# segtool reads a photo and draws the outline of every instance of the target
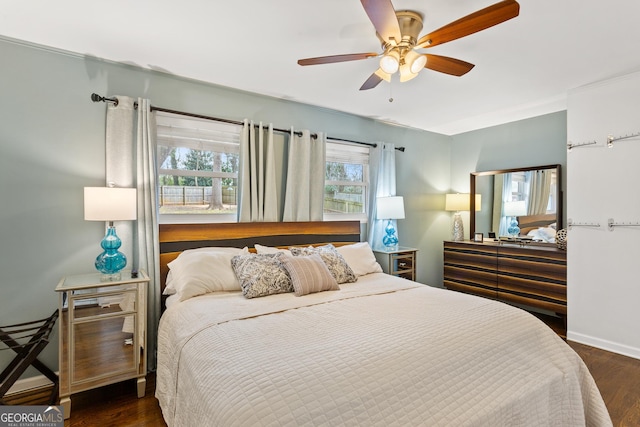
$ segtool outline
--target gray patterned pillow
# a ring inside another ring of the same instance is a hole
[[[357,281],[357,278],[353,271],[342,256],[332,244],[327,244],[327,245],[316,247],[307,247],[303,248],[299,247],[291,247],[290,250],[294,256],[303,256],[315,253],[319,254],[334,278],[335,278],[338,284],[345,283],[352,283]]]
[[[251,254],[234,256],[231,260],[231,264],[235,274],[241,286],[243,294],[246,298],[252,298],[281,293],[293,292],[293,286],[289,275],[282,262],[281,258],[284,254]]]
[[[332,290],[340,290],[338,284],[326,266],[319,254],[315,253],[307,256],[300,256],[294,257],[290,256],[286,256],[281,259],[283,263],[290,275],[296,297],[314,293]]]

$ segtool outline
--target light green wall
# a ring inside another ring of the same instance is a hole
[[[452,166],[452,188],[461,191],[469,191],[469,172],[552,164],[560,164],[565,167],[567,154],[566,145],[566,111],[558,112],[460,134],[452,136],[451,158]]]
[[[326,132],[331,136],[363,141],[388,141],[407,148],[405,153],[397,153],[397,194],[405,197],[406,219],[397,222],[401,245],[418,248],[418,281],[442,287],[442,241],[450,237],[451,215],[444,211],[444,193],[451,191],[468,192],[469,172],[479,170],[566,162],[566,116],[563,112],[458,135],[453,137],[390,125],[357,116],[216,86],[130,66],[103,61],[91,57],[52,51],[0,38],[0,169],[0,241],[3,246],[0,264],[0,325],[47,317],[57,306],[56,284],[63,275],[91,272],[104,231],[103,224],[83,221],[82,187],[104,185],[104,162],[105,104],[90,102],[91,92],[107,96],[120,95],[149,98],[155,106],[238,120],[246,118],[271,123],[280,128],[294,127]],[[43,354],[43,361],[55,369],[57,365],[57,337]],[[4,366],[10,355],[0,353],[0,366]]]
[[[403,128],[340,112],[252,94],[85,56],[53,51],[0,38],[0,174],[0,241],[3,246],[0,262],[0,325],[46,317],[57,307],[58,301],[54,289],[61,276],[93,271],[93,261],[100,251],[99,243],[104,233],[104,224],[83,221],[83,187],[104,185],[104,164],[105,104],[92,102],[89,95],[94,92],[105,96],[122,95],[149,98],[155,106],[237,120],[246,118],[271,123],[280,128],[296,127],[325,132],[331,136],[362,141],[388,141],[407,148],[406,152],[397,154],[398,194],[407,196],[407,217],[398,227],[403,244],[420,248],[418,277],[423,282],[436,283],[441,276],[441,267],[430,261],[441,246],[433,244],[443,238],[432,222],[442,214],[428,207],[424,200],[426,195],[447,190],[449,179],[449,137],[422,131]],[[57,369],[57,333],[43,354],[43,362]],[[11,355],[0,352],[0,366],[4,366]]]
[[[565,110],[558,112],[465,133],[453,136],[451,146],[451,191],[465,193],[470,191],[470,172],[543,165],[560,164],[562,169],[562,190],[564,197],[564,206],[566,206],[567,115]],[[469,237],[469,213],[463,213],[466,239]],[[566,214],[563,222],[566,223]]]

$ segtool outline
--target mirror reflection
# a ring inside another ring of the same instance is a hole
[[[471,173],[472,194],[479,194],[483,197],[480,211],[476,211],[471,223],[471,233],[481,232],[487,237],[489,232],[494,232],[498,237],[525,238],[544,243],[555,243],[555,233],[562,227],[561,218],[560,165],[547,166]]]

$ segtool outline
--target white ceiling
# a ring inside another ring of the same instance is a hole
[[[640,0],[520,0],[520,16],[479,33],[432,48],[425,52],[458,58],[476,64],[475,68],[462,77],[455,77],[424,69],[417,78],[405,83],[383,82],[370,91],[358,91],[359,87],[377,67],[377,59],[302,67],[295,62],[301,58],[339,54],[381,51],[372,26],[359,0],[226,0],[152,0],[95,2],[84,0],[3,0],[0,4],[0,35],[65,50],[130,64],[230,87],[319,106],[449,135],[565,109],[567,92],[573,88],[640,69]],[[419,11],[425,16],[423,35],[461,17],[493,4],[498,0],[393,0],[396,10],[407,9]]]

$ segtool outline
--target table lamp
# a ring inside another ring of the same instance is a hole
[[[392,220],[397,219],[404,219],[405,217],[403,198],[402,196],[389,196],[387,197],[378,197],[376,200],[377,219],[388,220],[388,222],[385,228],[385,234],[382,240],[385,247],[392,248],[398,245],[398,239]]]
[[[456,193],[454,194],[446,194],[445,199],[445,211],[455,211],[452,232],[452,241],[464,241],[464,228],[461,216],[461,211],[470,211],[470,193]],[[475,194],[475,210],[480,212],[481,204],[481,194]]]
[[[116,232],[114,221],[135,220],[137,216],[136,189],[132,188],[100,187],[84,187],[84,219],[90,221],[104,221],[108,222],[106,234],[101,242],[101,246],[104,250],[96,259],[95,268],[103,274],[102,281],[120,280],[120,272],[127,264],[126,256],[117,250],[121,247],[121,241]]]
[[[507,230],[508,234],[512,237],[516,237],[520,234],[520,229],[518,225],[517,218],[518,216],[527,215],[527,207],[525,201],[510,201],[504,203],[503,209],[503,213],[505,217],[512,217],[510,224]]]

